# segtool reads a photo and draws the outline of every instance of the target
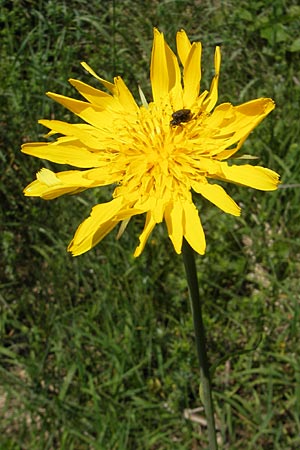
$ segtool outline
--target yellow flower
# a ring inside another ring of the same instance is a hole
[[[274,107],[274,102],[267,98],[256,99],[238,106],[224,103],[216,107],[221,56],[219,46],[215,51],[215,73],[209,91],[200,92],[201,68],[201,42],[191,43],[183,30],[177,33],[177,52],[183,68],[181,72],[178,59],[165,41],[162,33],[155,29],[150,71],[153,99],[148,105],[141,91],[142,107],[137,104],[121,77],[116,77],[113,84],[97,76],[87,64],[82,63],[83,67],[100,81],[109,93],[94,88],[80,81],[71,78],[70,82],[87,101],[81,101],[52,93],[47,94],[81,118],[85,123],[71,124],[55,120],[41,120],[40,123],[50,129],[49,135],[62,134],[56,141],[47,143],[29,143],[21,146],[24,153],[58,163],[71,165],[80,169],[56,173],[44,168],[37,175],[37,179],[25,188],[25,195],[52,199],[65,194],[74,194],[89,188],[114,184],[113,200],[94,206],[89,217],[79,226],[68,248],[73,255],[79,255],[89,250],[105,237],[117,224],[121,223],[120,235],[132,216],[146,213],[145,227],[139,238],[140,242],[133,255],[140,256],[150,234],[157,223],[165,221],[169,236],[177,253],[181,253],[183,237],[199,255],[205,253],[205,238],[198,212],[192,200],[192,192],[200,194],[225,212],[236,216],[240,216],[240,208],[221,186],[211,181],[218,180],[231,182],[265,191],[275,190],[279,182],[279,175],[271,170],[258,166],[229,164],[227,160],[238,151],[249,134]]]

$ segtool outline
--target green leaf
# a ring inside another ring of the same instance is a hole
[[[299,52],[300,50],[300,37],[296,38],[290,46],[288,50],[291,52]]]

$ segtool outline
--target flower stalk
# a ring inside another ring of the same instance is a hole
[[[201,386],[200,392],[202,393],[201,398],[203,402],[206,416],[209,442],[209,450],[217,450],[216,427],[215,429],[214,410],[212,400],[211,387],[211,383],[209,371],[209,365],[206,347],[206,343],[205,332],[202,315],[202,307],[199,292],[199,288],[197,276],[194,251],[184,238],[182,250],[183,258],[189,291],[191,302],[192,312],[198,358],[199,362]]]

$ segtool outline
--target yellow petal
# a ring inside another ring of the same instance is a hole
[[[194,184],[192,186],[195,191],[200,194],[218,207],[223,211],[227,213],[231,214],[235,216],[239,216],[241,210],[239,206],[235,202],[225,191],[221,186],[216,184],[202,183]]]
[[[75,141],[72,145],[52,143],[33,143],[23,144],[21,150],[23,153],[57,163],[62,164],[68,164],[82,168],[87,168],[96,167],[100,164],[99,155],[98,155],[87,150],[80,141]]]
[[[185,31],[181,30],[176,34],[176,38],[177,52],[179,56],[181,62],[184,67],[188,56],[192,45]]]
[[[25,196],[40,197],[46,200],[50,200],[58,197],[62,195],[72,193],[70,194],[82,192],[85,188],[80,188],[80,189],[72,187],[60,186],[57,185],[55,188],[51,188],[45,184],[40,182],[39,180],[35,180],[26,187],[23,192]]]
[[[169,91],[169,76],[167,66],[165,51],[165,45],[164,38],[163,34],[156,29],[154,29],[154,35],[152,51],[150,73],[152,92],[153,98],[155,102],[160,100],[160,98],[166,96]]]
[[[131,111],[132,112],[137,112],[139,109],[131,93],[124,82],[121,77],[117,77],[114,79],[117,92],[117,97],[120,103],[127,112]]]
[[[100,107],[101,108],[106,109],[115,102],[115,99],[109,94],[86,84],[81,81],[73,79],[69,79],[70,84],[76,88],[80,94],[90,102]]]
[[[164,39],[163,33],[161,33],[156,29],[154,29],[154,36],[151,60],[150,74],[153,98],[155,102],[159,102],[162,99],[166,98],[169,93],[174,86],[180,86],[180,71],[177,59],[175,55],[166,43]]]
[[[101,82],[108,90],[114,94],[115,92],[115,86],[114,84],[107,81],[97,75],[94,71],[87,63],[83,62],[81,62],[82,68],[83,66],[88,73],[89,73]]]
[[[88,179],[87,175],[91,171],[67,171],[56,173],[53,172],[48,169],[43,168],[37,174],[37,179],[28,185],[24,190],[24,195],[29,196],[40,197],[48,200],[56,198],[65,194],[74,194],[82,191],[90,187],[99,186],[99,179],[96,182],[92,179]],[[107,183],[100,183],[102,185]]]
[[[40,183],[45,184],[49,187],[56,186],[61,184],[61,180],[59,178],[55,173],[48,169],[44,168],[45,169],[41,169],[37,174],[37,179]]]
[[[115,218],[122,207],[123,198],[118,198],[106,203],[97,205],[93,207],[90,216],[83,222],[79,226],[73,238],[68,247],[68,250],[75,256],[82,254],[89,250],[102,240],[117,224],[119,222]]]
[[[260,99],[256,99],[249,101],[237,106],[235,106],[235,110],[244,115],[248,116],[252,116],[254,117],[259,115],[263,115],[264,118],[267,115],[275,108],[275,104],[273,100],[269,98],[258,98]]]
[[[143,232],[141,234],[139,237],[140,244],[139,244],[134,253],[134,257],[139,257],[142,252],[146,244],[148,238],[156,224],[151,212],[148,212],[146,216],[146,220]]]
[[[85,128],[78,126],[78,124],[71,124],[64,122],[56,120],[40,120],[37,122],[52,130],[50,134],[60,133],[66,136],[70,137],[74,137],[80,140],[85,146],[95,150],[99,150],[99,139],[95,135],[96,133],[93,127],[89,126]]]
[[[47,95],[54,100],[61,104],[74,113],[80,117],[88,123],[93,125],[98,128],[101,129],[111,123],[114,118],[109,112],[109,111],[96,105],[92,105],[89,103],[74,99],[61,95],[49,92],[47,92]],[[119,102],[115,102],[114,107],[117,103]],[[121,108],[121,106],[118,107]]]
[[[276,190],[278,186],[279,182],[279,175],[275,172],[267,168],[262,167],[258,166],[253,166],[248,164],[239,166],[235,165],[231,166],[228,166],[227,163],[221,163],[221,168],[224,176],[222,179],[238,184],[265,191],[269,191]]]
[[[238,106],[233,106],[229,103],[222,104],[216,107],[205,123],[207,124],[207,128],[215,140],[215,149],[211,149],[211,155],[215,156],[217,155],[219,160],[227,159],[237,152],[249,134],[275,107],[274,103],[271,99],[265,98],[259,98]],[[232,147],[235,143],[239,144],[234,148],[227,149],[228,147]],[[225,142],[221,142],[222,138]]]
[[[236,132],[236,136],[240,139],[241,137],[246,138],[251,131],[275,108],[275,104],[273,100],[268,98],[259,98],[234,107],[233,112],[235,115],[235,120],[232,124],[232,128],[235,128]]]
[[[128,218],[122,221],[121,222],[120,229],[119,227],[118,233],[116,239],[119,240],[125,231],[127,227],[128,223],[129,224],[131,217]]]
[[[184,68],[184,91],[183,100],[184,106],[191,106],[196,100],[199,94],[201,77],[201,54],[202,50],[201,43],[193,43],[190,51],[185,63]]]
[[[175,250],[177,254],[181,253],[182,244],[183,236],[183,210],[182,206],[180,202],[175,202],[168,205],[165,211],[165,216],[164,216],[168,230],[168,234],[173,244]]]
[[[192,202],[187,201],[183,204],[184,214],[184,236],[187,241],[194,250],[202,256],[205,252],[206,245],[204,232],[202,226],[198,212],[195,206]]]
[[[218,84],[220,68],[221,60],[221,56],[220,47],[217,46],[215,52],[215,74],[213,79],[211,83],[209,94],[207,98],[203,103],[203,106],[207,112],[210,112],[214,107],[217,102],[218,98]]]

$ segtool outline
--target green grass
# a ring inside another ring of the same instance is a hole
[[[222,43],[222,61],[219,101],[230,101],[235,104],[262,96],[273,97],[278,108],[249,136],[243,152],[259,155],[259,163],[278,171],[282,176],[283,186],[275,193],[264,193],[231,185],[227,190],[243,208],[241,219],[227,216],[202,200],[198,203],[208,242],[207,255],[196,258],[211,362],[217,366],[213,379],[214,397],[222,450],[297,450],[300,446],[300,384],[299,325],[300,305],[299,288],[300,266],[300,125],[299,114],[300,92],[300,8],[297,1],[250,2],[184,1],[48,1],[2,0],[0,4],[0,155],[1,167],[0,190],[0,255],[0,334],[0,448],[6,450],[126,450],[184,450],[207,448],[206,428],[187,418],[185,412],[202,406],[198,396],[199,379],[190,308],[181,258],[175,255],[163,225],[157,227],[141,257],[134,261],[132,256],[142,225],[142,218],[134,219],[119,242],[112,233],[90,253],[74,259],[65,250],[79,222],[88,215],[92,205],[108,197],[105,189],[49,202],[23,197],[22,190],[39,168],[48,163],[20,154],[19,147],[25,141],[42,140],[44,129],[36,123],[40,117],[74,121],[74,117],[43,94],[48,91],[76,96],[67,80],[72,77],[94,84],[79,64],[84,59],[105,79],[121,74],[137,96],[139,84],[150,98],[149,69],[153,25],[161,29],[174,49],[176,31],[183,27],[192,39],[203,42],[203,86],[207,87],[212,74],[214,45]]]

